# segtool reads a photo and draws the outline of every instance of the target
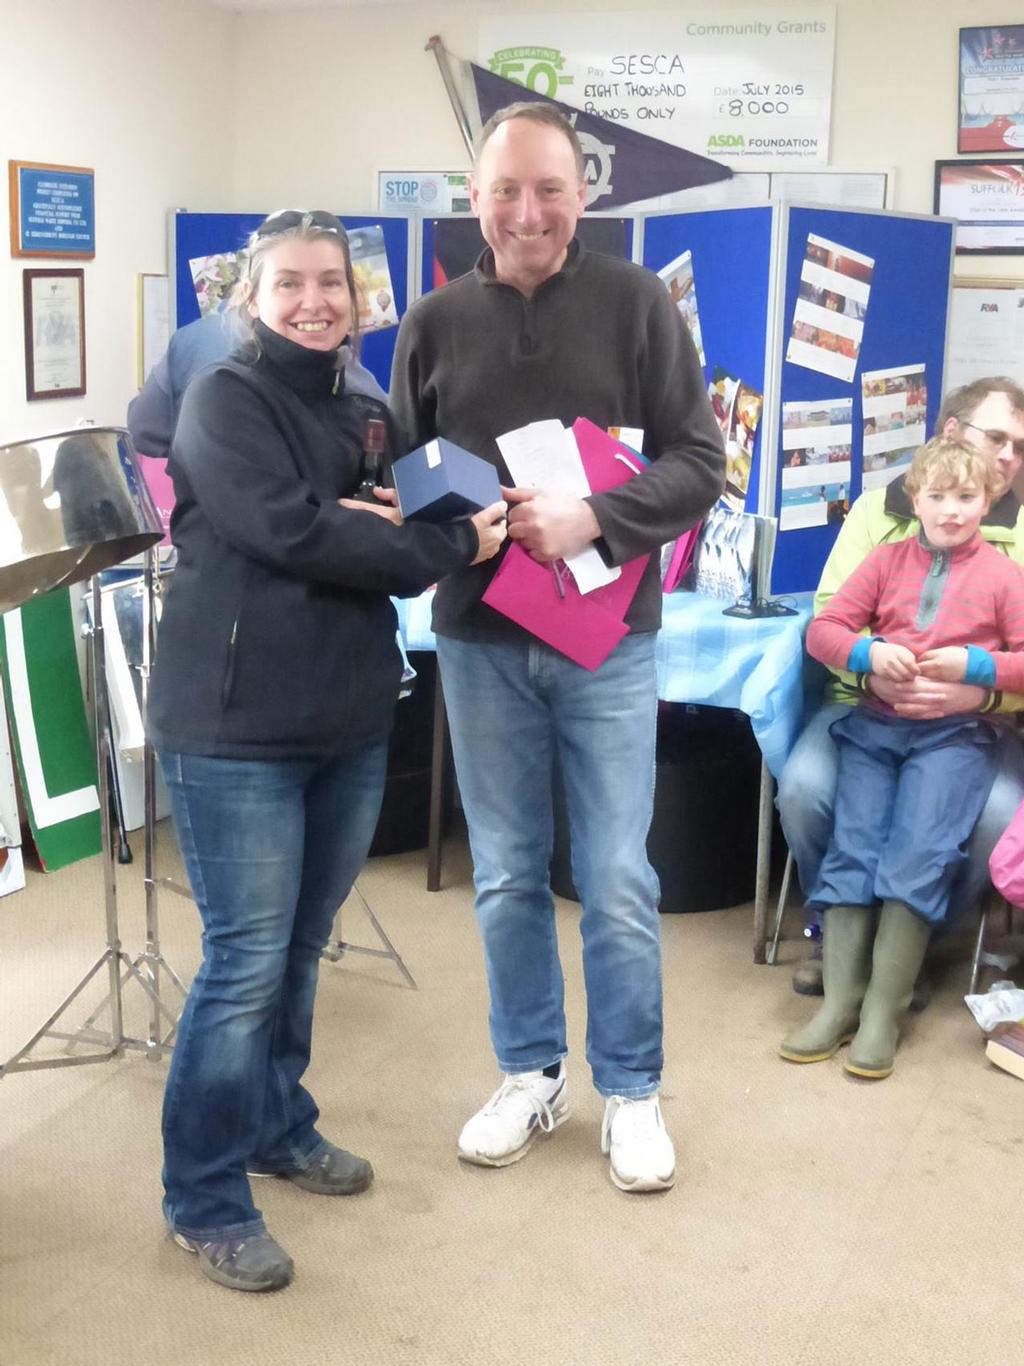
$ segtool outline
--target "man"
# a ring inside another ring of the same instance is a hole
[[[573,873],[582,904],[583,959],[588,1001],[587,1053],[596,1087],[606,1101],[602,1140],[615,1184],[627,1192],[667,1188],[674,1181],[674,1151],[659,1109],[662,1033],[657,881],[644,851],[652,811],[656,709],[654,638],[660,622],[659,556],[654,553],[626,618],[630,633],[601,667],[590,673],[529,636],[480,601],[492,571],[457,573],[439,585],[433,615],[460,790],[469,828],[477,905],[491,994],[490,1034],[505,1082],[461,1132],[458,1155],[468,1162],[499,1167],[521,1159],[538,1133],[551,1131],[567,1118],[563,992],[548,871],[552,842],[551,768],[557,751],[564,776],[573,841]],[[549,489],[510,491],[509,534],[540,562],[554,562],[594,544],[610,566],[647,555],[697,522],[724,488],[724,457],[698,360],[684,323],[657,277],[628,263],[584,252],[574,233],[585,203],[584,160],[573,128],[554,107],[525,102],[497,112],[482,130],[470,201],[488,246],[472,272],[414,304],[399,330],[392,386],[393,410],[412,447],[441,435],[496,464],[506,485],[511,483],[494,438],[535,420],[588,418],[598,425],[642,428],[650,468],[612,492],[580,499]]]
[[[857,698],[865,684],[864,677],[836,672],[827,685],[824,704],[804,728],[780,779],[777,803],[783,828],[804,889],[813,886],[832,831],[838,756],[828,729]],[[937,426],[938,434],[961,439],[995,456],[1003,490],[981,524],[982,537],[1024,566],[1024,510],[1011,486],[1024,460],[1024,390],[1007,378],[984,378],[949,393],[942,406]],[[817,613],[875,546],[917,535],[919,529],[902,476],[885,487],[862,494],[853,505],[824,567],[814,603]],[[953,889],[952,902],[961,915],[975,905],[988,883],[988,854],[1024,796],[1024,751],[1014,727],[999,732],[999,772],[971,840],[968,860]],[[945,683],[920,677],[902,684],[871,676],[870,689],[903,716],[929,720],[970,711],[1021,711],[1024,700],[964,684]],[[815,942],[809,957],[796,968],[793,989],[802,994],[822,994],[821,949]]]

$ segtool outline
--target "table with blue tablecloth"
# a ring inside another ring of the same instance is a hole
[[[808,674],[802,640],[812,611],[812,594],[801,594],[785,601],[796,610],[790,616],[742,618],[723,615],[724,602],[688,592],[678,592],[664,597],[662,626],[657,643],[658,690],[661,700],[736,709],[746,713],[762,755],[755,898],[754,961],[764,962],[770,865],[773,779],[777,779],[803,724]],[[446,730],[440,687],[436,712],[432,785],[428,887],[435,891],[440,885],[441,784]],[[430,626],[431,593],[397,604],[403,637],[409,650],[434,650],[434,638]]]

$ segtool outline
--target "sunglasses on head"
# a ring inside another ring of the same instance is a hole
[[[335,216],[325,211],[287,210],[271,215],[256,229],[255,236],[259,238],[284,232],[300,226],[306,218],[311,224],[322,231],[334,233],[347,242],[347,234],[343,226]]]

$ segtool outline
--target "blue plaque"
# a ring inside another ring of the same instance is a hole
[[[17,241],[11,244],[14,256],[52,256],[79,258],[95,256],[95,223],[94,172],[86,168],[12,162],[12,186],[16,193],[16,202],[10,206],[17,231]]]

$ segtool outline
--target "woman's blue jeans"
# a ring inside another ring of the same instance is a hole
[[[315,1129],[319,1109],[300,1082],[309,1062],[320,951],[364,861],[376,827],[386,778],[387,741],[379,741],[331,760],[240,760],[162,751],[160,757],[180,845],[203,926],[203,958],[183,1011],[169,1072],[163,1111],[165,1214],[173,1230],[199,1240],[249,1236],[263,1231],[261,1212],[254,1207],[246,1171],[281,1172],[302,1167],[324,1142]]]
[[[657,707],[654,634],[628,635],[599,669],[589,672],[540,642],[470,643],[439,637],[437,645],[457,772],[473,856],[477,917],[483,941],[491,999],[491,1037],[500,1068],[510,1074],[545,1068],[566,1055],[563,978],[559,960],[549,870],[553,844],[552,765],[557,751],[564,781],[571,829],[573,878],[582,904],[581,928],[587,1001],[587,1056],[600,1094],[643,1097],[659,1089],[662,1062],[662,1000],[658,882],[645,853],[653,807]]]

